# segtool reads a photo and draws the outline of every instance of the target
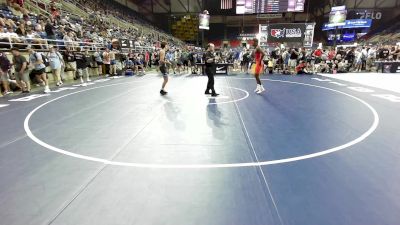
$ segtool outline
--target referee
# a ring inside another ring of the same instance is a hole
[[[206,89],[205,93],[206,95],[210,94],[210,90],[211,92],[211,96],[213,97],[217,97],[219,94],[216,93],[214,87],[214,70],[216,58],[214,51],[214,44],[210,43],[208,44],[208,48],[205,54],[205,62],[206,70],[205,70],[208,77],[207,89]]]

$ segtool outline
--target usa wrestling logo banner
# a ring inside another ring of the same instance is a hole
[[[285,37],[285,29],[271,29],[271,36],[277,38],[281,38]]]
[[[271,24],[267,25],[267,27],[268,31],[266,32],[268,36],[267,38],[267,42],[270,43],[293,43],[297,42],[299,43],[303,43],[305,39],[305,33],[307,26],[307,24],[293,23],[282,23],[280,24]],[[311,35],[307,35],[308,38]]]

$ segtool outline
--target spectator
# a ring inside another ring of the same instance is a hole
[[[371,47],[368,51],[366,65],[366,70],[369,72],[371,72],[371,68],[372,68],[376,59],[376,49],[375,47]]]
[[[142,58],[142,56],[136,56],[134,57],[135,69],[135,73],[139,74],[139,70],[140,72],[140,74],[143,75],[145,74],[144,66],[144,62]]]
[[[0,25],[3,27],[10,26],[8,27],[16,28],[17,26],[13,20],[11,19],[4,18],[6,17],[2,14],[0,14]]]
[[[6,42],[17,43],[22,43],[22,41],[19,37],[17,33],[15,33],[12,27],[8,26],[6,26],[6,31],[0,33],[0,39],[3,39],[8,41]]]
[[[110,75],[113,76],[117,76],[117,67],[116,63],[117,63],[116,59],[116,55],[117,51],[113,49],[109,52],[110,64]]]
[[[289,63],[290,55],[289,49],[285,49],[283,53],[282,52],[283,68],[283,74],[289,74],[288,63]]]
[[[50,3],[50,11],[53,19],[58,19],[60,17],[60,13],[55,0],[51,0]]]
[[[383,61],[387,61],[389,57],[390,53],[389,48],[388,50],[387,46],[382,46],[380,50],[379,51],[378,56],[379,54],[379,59]]]
[[[45,86],[44,88],[44,92],[49,94],[50,90],[47,78],[45,71],[46,67],[44,63],[43,56],[41,53],[37,53],[31,46],[28,46],[29,56],[29,64],[31,68],[32,66],[32,72],[31,72],[35,77],[38,80],[43,82]]]
[[[362,62],[363,54],[361,49],[357,49],[355,53],[355,60],[356,58],[355,64],[356,64],[355,66],[356,72],[361,72],[362,68]]]
[[[243,70],[246,71],[247,75],[249,71],[249,68],[251,60],[251,55],[249,50],[245,49],[245,51],[243,55]]]
[[[134,71],[135,69],[135,65],[133,61],[128,57],[127,59],[126,57],[125,64],[125,71]]]
[[[16,34],[21,37],[22,36],[26,36],[27,34],[25,26],[25,21],[20,21],[17,29],[16,30]]]
[[[73,35],[73,33],[72,32],[68,32],[67,34],[67,31],[64,35],[63,39],[64,41],[65,46],[67,50],[72,51],[74,50]]]
[[[296,69],[297,64],[297,60],[299,56],[299,54],[296,49],[292,49],[290,53],[288,65],[290,73],[294,74],[292,75],[296,74],[295,67]]]
[[[13,93],[10,89],[9,82],[9,74],[8,74],[11,67],[11,63],[10,62],[5,54],[5,53],[0,52],[0,80],[2,84],[4,90],[3,95],[7,95]]]
[[[55,37],[54,26],[52,24],[51,20],[49,19],[48,19],[46,24],[45,27],[46,38],[52,40],[48,42],[51,43],[49,44],[55,43],[56,35]]]
[[[334,60],[336,56],[336,52],[334,48],[330,48],[328,55],[328,60]]]
[[[45,49],[46,47],[45,48],[46,43],[37,33],[32,31],[31,28],[29,28],[26,30],[27,34],[28,35],[26,35],[28,43],[31,43],[32,47],[36,49]]]
[[[165,56],[166,60],[165,63],[166,63],[168,70],[172,69],[173,73],[176,74],[175,70],[176,68],[175,59],[175,55],[174,53],[170,48],[166,54],[166,58]]]
[[[107,47],[105,51],[103,54],[103,62],[105,66],[105,73],[107,77],[110,76],[110,66],[111,62],[110,55],[110,51]]]
[[[64,69],[64,61],[62,55],[58,52],[57,47],[53,46],[49,46],[50,51],[47,56],[47,59],[48,57],[50,63],[50,67],[52,71],[52,73],[56,82],[56,86],[60,86],[64,84],[63,83],[61,77],[61,71],[63,67]]]
[[[176,63],[177,69],[176,69],[178,74],[180,74],[182,65],[181,57],[181,53],[179,49],[176,49],[175,52],[175,59],[174,59]]]
[[[75,54],[71,51],[67,49],[63,54],[63,59],[65,63],[65,70],[64,70],[68,75],[69,73],[69,77],[74,77],[72,78],[76,79],[76,67]],[[72,76],[70,75],[73,74]]]
[[[149,62],[150,62],[150,55],[149,51],[145,51],[144,58],[145,68],[152,66],[151,65]]]
[[[82,85],[83,86],[87,86],[87,83],[84,82],[83,77],[84,76],[86,76],[86,81],[89,82],[91,81],[89,77],[88,66],[88,62],[86,53],[82,51],[81,47],[79,47],[78,46],[77,51],[75,54],[76,63],[77,67],[78,77],[79,78]]]
[[[314,72],[319,70],[319,64],[321,63],[322,59],[322,50],[319,46],[313,53],[314,61]]]
[[[4,29],[0,29],[0,48],[4,48],[7,49],[11,48],[10,42],[10,38],[9,35],[7,35],[4,31]]]
[[[31,89],[30,83],[29,76],[28,64],[26,58],[20,54],[20,50],[17,48],[12,48],[13,60],[13,64],[15,71],[15,75],[16,81],[18,85],[21,89],[23,94],[24,93],[29,93]]]
[[[327,61],[322,60],[318,65],[318,72],[325,73],[329,72],[329,67],[326,62]]]
[[[311,74],[310,71],[307,70],[307,62],[303,61],[300,61],[299,65],[296,66],[296,73],[297,75],[304,74]]]
[[[350,71],[350,69],[354,63],[355,61],[355,52],[354,48],[352,48],[348,50],[346,54],[345,59],[347,62],[347,67],[348,65],[347,71]]]
[[[100,53],[98,48],[97,47],[93,55],[94,60],[97,65],[98,69],[98,73],[100,77],[101,76],[103,75],[103,60]]]
[[[24,8],[24,0],[7,0],[7,5],[22,13],[25,17],[29,17],[28,16],[29,11]]]
[[[394,61],[400,60],[400,46],[396,45],[398,46],[393,47],[392,53],[392,57]]]

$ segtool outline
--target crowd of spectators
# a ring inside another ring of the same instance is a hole
[[[320,48],[313,49],[307,48],[269,48],[265,49],[264,64],[265,72],[270,73],[293,74],[337,73],[360,72],[375,72],[380,69],[378,62],[400,61],[400,46],[396,45],[383,45],[379,47],[369,45],[364,46],[354,47]],[[219,51],[222,62],[232,63],[235,69],[239,69],[243,72],[249,72],[254,59],[252,53],[251,49],[244,48],[242,49],[237,48],[235,49],[223,49]]]
[[[121,29],[113,30],[112,33],[115,36],[121,37],[125,39],[135,40],[137,45],[148,46],[152,46],[154,42],[163,41],[167,41],[173,47],[180,47],[184,45],[184,43],[168,34],[162,30],[154,26],[150,23],[141,18],[138,14],[132,13],[132,10],[113,1],[107,0],[77,0],[78,3],[83,6],[84,10],[88,13],[90,19],[97,22],[94,24],[103,26],[104,20],[103,16],[111,15],[123,21],[125,21],[131,24],[135,24],[137,28],[135,31],[131,29],[127,30]],[[139,25],[143,29],[138,29]]]

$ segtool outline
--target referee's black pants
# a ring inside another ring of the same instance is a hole
[[[214,75],[212,69],[213,68],[206,68],[206,72],[208,79],[207,87],[206,92],[212,91],[212,93],[215,93],[214,84]]]

